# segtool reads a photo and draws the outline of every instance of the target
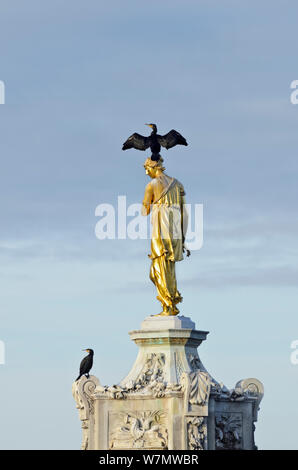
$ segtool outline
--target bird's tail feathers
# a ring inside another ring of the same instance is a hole
[[[158,153],[152,153],[151,158],[152,161],[159,161],[161,159],[161,155]]]

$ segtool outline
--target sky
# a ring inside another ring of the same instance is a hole
[[[160,309],[149,275],[149,240],[98,240],[95,235],[97,205],[105,203],[117,205],[118,195],[125,195],[129,204],[141,202],[148,179],[143,168],[145,153],[121,150],[122,144],[133,132],[147,135],[146,122],[156,122],[162,135],[174,128],[185,136],[190,146],[164,150],[166,173],[179,179],[184,185],[188,204],[204,204],[204,242],[202,248],[177,265],[178,286],[184,298],[180,311],[197,323],[195,328],[210,331],[207,341],[199,347],[200,358],[211,374],[231,389],[242,378],[255,377],[263,383],[265,390],[254,437],[259,449],[298,449],[297,406],[298,365],[291,363],[291,343],[298,339],[297,192],[298,105],[291,104],[291,82],[298,79],[296,53],[298,44],[297,27],[298,4],[294,1],[165,0],[161,2],[119,1],[2,0],[0,12],[0,80],[5,83],[5,104],[0,105],[0,215],[0,340],[5,344],[5,364],[0,364],[0,449],[80,449],[81,426],[70,389],[86,347],[95,349],[93,373],[104,384],[118,383],[129,371],[138,353],[127,332],[139,328],[144,318]]]

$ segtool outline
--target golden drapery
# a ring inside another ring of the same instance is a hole
[[[177,288],[175,269],[175,262],[183,260],[183,253],[184,233],[186,233],[186,228],[183,220],[184,188],[180,182],[162,173],[161,175],[155,178],[147,185],[143,202],[143,214],[145,215],[152,211],[152,228],[151,251],[150,257],[152,261],[150,269],[150,279],[155,284],[158,294],[157,298],[163,305],[163,315],[177,315],[179,311],[176,305],[183,300]]]

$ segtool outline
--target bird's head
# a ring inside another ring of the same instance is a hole
[[[85,351],[89,353],[90,354],[94,354],[94,351],[92,349],[88,348],[89,349],[83,349],[83,351]]]
[[[153,131],[154,132],[156,133],[157,132],[157,128],[156,124],[150,123],[148,124],[144,124],[150,127]]]

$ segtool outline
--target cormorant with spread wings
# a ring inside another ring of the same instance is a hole
[[[188,145],[186,139],[178,132],[174,130],[169,131],[168,133],[162,136],[162,135],[157,134],[157,126],[154,124],[145,124],[152,128],[152,132],[150,136],[146,137],[141,135],[137,133],[132,134],[126,141],[123,145],[122,150],[126,150],[132,148],[144,151],[150,147],[152,153],[151,160],[158,161],[160,157],[159,153],[162,146],[168,149],[173,147],[177,145]]]

